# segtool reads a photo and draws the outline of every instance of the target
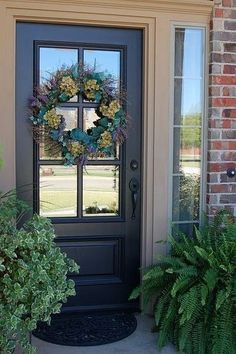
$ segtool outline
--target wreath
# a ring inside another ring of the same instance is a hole
[[[123,107],[124,99],[124,93],[116,89],[115,79],[110,75],[80,66],[72,66],[68,68],[63,67],[50,76],[43,85],[35,89],[33,97],[30,98],[30,118],[33,128],[33,136],[36,141],[44,144],[48,151],[59,153],[64,160],[64,165],[83,164],[87,161],[88,157],[108,157],[113,155],[116,146],[122,144],[125,140],[127,136],[126,132],[127,128],[127,115]],[[95,109],[98,119],[93,122],[93,126],[85,131],[79,128],[68,130],[66,126],[66,121],[62,114],[58,113],[57,108],[62,104],[67,102],[76,95],[80,95],[87,101],[96,103]]]

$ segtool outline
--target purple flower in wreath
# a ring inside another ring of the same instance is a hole
[[[116,129],[112,134],[112,138],[114,142],[121,143],[125,140],[127,139],[127,132],[125,128],[120,125],[116,128]]]
[[[29,105],[29,107],[32,108],[40,108],[42,104],[41,103],[37,97],[32,96],[28,99]]]
[[[42,104],[47,104],[48,100],[48,97],[45,95],[40,95],[39,94],[38,99]]]

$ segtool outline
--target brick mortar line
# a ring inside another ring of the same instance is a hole
[[[227,186],[232,185],[236,185],[236,182],[219,182],[221,183],[213,182],[215,183],[208,182],[207,185],[209,186],[213,185],[218,186],[226,185]],[[208,192],[208,194],[212,194],[221,193],[225,194],[222,192]],[[236,193],[235,191],[233,194]]]
[[[222,88],[224,87],[231,88],[233,87],[233,89],[235,85],[223,84],[224,85],[215,84],[211,84],[210,83],[209,88],[219,88],[217,87]],[[225,96],[228,97],[233,97],[231,96]],[[210,98],[213,96],[208,97]]]
[[[231,74],[219,73],[220,74],[209,73],[210,77],[214,76],[221,77],[235,77],[235,74]],[[215,63],[209,63],[212,64],[217,64]],[[226,65],[228,65],[227,63]],[[229,83],[228,85],[230,85]]]
[[[236,192],[209,192],[207,194],[210,198],[212,196],[219,195],[220,196],[225,194],[234,195],[236,194]]]
[[[215,65],[213,64],[217,65],[221,65],[221,66],[225,65],[229,66],[227,65],[232,66],[236,66],[236,63],[224,63],[216,61],[213,61],[208,64],[212,65],[211,64]],[[225,75],[227,74],[222,74]],[[228,74],[231,75],[233,74]]]
[[[211,141],[219,141],[219,140],[225,143],[227,143],[229,140],[229,142],[234,141],[236,142],[236,139],[218,139],[220,138],[216,139],[210,138]],[[230,130],[231,132],[231,129],[226,129],[228,128],[225,129],[224,127],[224,130]],[[222,129],[223,128],[219,129],[221,132]],[[231,150],[234,151],[236,150]]]
[[[221,50],[219,51],[215,51],[215,49],[213,53],[211,50],[210,55],[211,53],[220,54],[236,54],[235,52],[227,52],[229,51],[226,52]],[[210,44],[214,42],[219,42],[221,41],[213,40],[215,41],[211,41]],[[233,43],[234,45],[234,42],[230,41],[232,42],[227,42],[229,43]]]

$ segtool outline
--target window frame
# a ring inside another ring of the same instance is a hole
[[[119,222],[125,220],[125,190],[121,187],[125,180],[125,173],[126,147],[124,142],[123,146],[119,147],[119,159],[88,160],[87,165],[90,166],[119,166],[119,196],[118,200],[119,212],[117,215],[110,214],[104,215],[83,215],[83,205],[79,208],[80,204],[83,203],[83,181],[82,177],[83,173],[83,167],[78,165],[73,165],[77,170],[77,200],[76,204],[77,215],[73,216],[45,216],[50,219],[52,223],[60,224],[73,223],[100,223]],[[116,51],[120,53],[120,83],[121,81],[125,88],[127,84],[126,64],[125,64],[127,52],[126,45],[106,44],[93,44],[56,41],[34,40],[34,69],[33,78],[34,86],[38,86],[40,83],[40,48],[76,49],[78,53],[77,61],[80,62],[80,56],[82,59],[82,64],[84,61],[84,50],[111,51]],[[40,166],[48,165],[63,166],[63,159],[54,159],[40,159],[39,154],[39,146],[34,140],[33,145],[33,182],[34,186],[33,191],[33,211],[40,214]],[[78,126],[80,127],[79,113],[81,110],[83,118],[83,108],[97,108],[97,102],[86,102],[81,98],[74,102],[66,102],[61,105],[62,108],[76,108],[78,113],[77,117]],[[124,109],[127,110],[126,104],[124,104]]]
[[[169,182],[168,209],[168,217],[169,223],[168,228],[169,234],[172,234],[173,226],[183,224],[187,225],[188,224],[192,225],[196,224],[200,226],[204,225],[206,210],[207,170],[207,148],[208,118],[207,114],[208,110],[208,75],[207,68],[208,63],[207,56],[209,52],[208,43],[209,34],[208,27],[204,24],[185,22],[172,22],[171,27],[171,38],[170,42],[171,48],[170,52],[173,53],[170,62],[170,89],[169,112]],[[199,216],[199,221],[192,220],[186,221],[173,221],[173,176],[175,175],[173,166],[174,158],[174,114],[175,74],[175,37],[176,29],[201,29],[203,34],[202,71],[201,96],[202,101],[201,104],[202,113],[201,130],[201,151],[200,174],[200,193]]]

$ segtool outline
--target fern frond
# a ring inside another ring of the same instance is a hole
[[[216,284],[218,279],[217,278],[217,271],[215,269],[211,268],[207,270],[204,275],[203,278],[206,283],[207,286],[210,291],[213,290]]]
[[[188,292],[187,292],[181,296],[181,301],[180,299],[181,304],[179,310],[179,314],[181,314],[180,321],[180,325],[182,325],[187,322],[191,321],[194,323],[196,315],[202,307],[199,304],[199,284],[195,286],[191,287]]]
[[[171,299],[170,291],[170,287],[162,291],[162,295],[158,300],[154,310],[154,316],[156,325],[159,326],[160,322],[161,322],[161,318],[165,315],[164,309],[170,301]]]
[[[215,316],[214,321],[213,341],[212,354],[231,354],[235,353],[236,347],[232,347],[233,342],[235,345],[235,338],[232,337],[235,336],[235,329],[232,319],[235,314],[232,312],[233,305],[229,299],[222,304],[222,306]]]
[[[207,339],[205,325],[203,321],[202,321],[195,323],[191,334],[193,347],[193,354],[205,354],[207,353],[206,348],[206,343]]]
[[[137,287],[134,289],[133,290],[129,297],[129,300],[137,299],[141,294],[142,292],[142,287],[140,286],[138,287]]]
[[[209,293],[208,291],[208,287],[204,284],[201,284],[200,289],[201,299],[201,303],[203,307],[206,303],[206,300]]]
[[[173,285],[171,292],[172,297],[175,297],[177,293],[178,292],[182,290],[187,286],[188,288],[190,281],[191,283],[191,277],[187,276],[189,275],[183,276],[185,275],[180,275],[176,280]]]
[[[169,303],[167,309],[165,317],[163,321],[161,322],[159,336],[158,340],[158,344],[159,348],[161,348],[167,344],[171,339],[171,334],[175,325],[175,318],[177,313],[178,307],[178,303],[176,298],[172,298]]]
[[[144,274],[143,279],[145,281],[151,279],[155,279],[163,276],[163,272],[164,273],[160,266],[153,266],[155,267],[151,268],[148,272]]]
[[[231,289],[228,288],[226,292],[225,289],[222,289],[217,292],[216,297],[216,310],[219,310],[222,305],[227,299],[230,295]]]

